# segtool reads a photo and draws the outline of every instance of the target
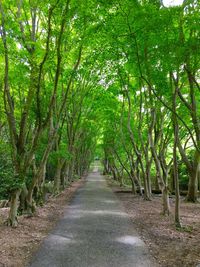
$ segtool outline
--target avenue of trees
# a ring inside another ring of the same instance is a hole
[[[162,193],[163,214],[170,214],[169,195],[174,192],[176,199],[175,222],[180,227],[179,202],[180,190],[187,191],[186,201],[196,202],[200,185],[200,35],[200,5],[198,0],[185,0],[182,5],[166,8],[160,0],[130,0],[96,1],[58,0],[44,1],[30,0],[6,1],[0,0],[1,35],[0,48],[0,176],[0,199],[10,199],[10,211],[7,223],[12,226],[17,226],[17,214],[34,214],[37,205],[44,201],[46,191],[57,194],[75,179],[81,177],[88,172],[90,164],[94,160],[96,147],[104,166],[104,174],[112,174],[113,178],[121,184],[127,183],[131,185],[133,193],[141,194],[145,200],[151,200],[153,189]]]

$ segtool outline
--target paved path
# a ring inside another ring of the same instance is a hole
[[[124,211],[119,201],[111,190],[106,184],[104,177],[94,171],[88,176],[86,184],[82,188],[78,190],[69,207],[66,208],[64,216],[59,222],[51,234],[45,240],[39,250],[34,256],[30,267],[111,267],[154,267],[157,265],[151,261],[147,249],[135,231],[131,222],[127,215]]]

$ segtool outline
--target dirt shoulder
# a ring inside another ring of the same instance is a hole
[[[124,192],[126,189],[121,188],[117,185],[108,180],[109,185],[115,193],[122,203],[126,211],[129,215],[135,227],[148,247],[150,252],[152,255],[162,267],[196,267],[200,262],[200,204],[195,204],[185,203],[183,198],[181,201],[181,220],[184,227],[182,231],[177,231],[174,225],[174,199],[170,198],[171,210],[171,215],[168,217],[161,215],[162,206],[161,203],[161,198],[155,195],[152,201],[145,201],[141,196],[135,196],[130,193]]]
[[[19,225],[17,228],[13,229],[2,224],[7,217],[8,213],[8,208],[0,209],[0,267],[25,267],[30,260],[33,253],[37,250],[40,245],[42,241],[48,234],[62,215],[65,208],[72,198],[77,189],[81,187],[86,180],[82,179],[75,182],[55,198],[51,197],[44,206],[38,208],[36,216],[32,217],[20,216],[19,219]]]

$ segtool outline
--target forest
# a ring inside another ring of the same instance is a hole
[[[44,202],[48,194],[57,195],[73,181],[78,179],[88,172],[94,159],[99,158],[103,165],[105,175],[110,175],[121,185],[131,186],[132,194],[140,194],[146,201],[150,201],[155,192],[161,194],[161,212],[167,215],[174,211],[176,228],[181,227],[180,208],[180,194],[185,196],[186,202],[198,202],[200,183],[200,2],[196,0],[184,0],[182,5],[167,7],[160,0],[115,0],[111,1],[51,0],[40,1],[36,0],[0,0],[1,35],[0,48],[0,201],[2,206],[9,201],[9,215],[6,224],[16,228],[19,215],[26,214],[33,216],[38,206]],[[175,195],[175,210],[171,212],[169,198],[171,194]]]

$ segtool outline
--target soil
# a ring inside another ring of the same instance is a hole
[[[129,214],[134,226],[137,230],[142,238],[149,248],[149,250],[152,255],[162,267],[196,267],[200,262],[200,204],[185,203],[183,197],[181,200],[181,219],[183,227],[181,230],[177,230],[174,223],[174,198],[170,198],[171,210],[170,216],[165,216],[161,215],[162,206],[161,201],[161,197],[155,195],[151,201],[145,201],[142,197],[131,194],[127,188],[120,187],[109,180],[108,182],[110,186],[122,203],[127,213]],[[74,183],[68,188],[55,198],[50,198],[44,206],[38,208],[36,216],[33,217],[19,216],[19,226],[13,229],[3,224],[8,215],[8,208],[0,208],[0,267],[25,267],[31,258],[33,253],[38,249],[42,241],[48,234],[62,215],[66,206],[70,201],[77,189],[84,183],[84,178]]]
[[[0,209],[0,267],[23,267],[27,265],[30,260],[32,255],[39,247],[42,241],[48,234],[62,215],[67,204],[69,203],[77,189],[84,183],[84,178],[80,180],[72,183],[71,186],[64,190],[62,193],[55,197],[50,197],[44,206],[37,209],[37,213],[34,217],[20,216],[19,219],[19,224],[17,228],[11,228],[4,225],[4,223],[8,216],[9,208],[4,208]]]
[[[170,216],[164,216],[161,214],[162,208],[161,196],[154,195],[152,201],[146,201],[140,196],[135,196],[125,188],[120,187],[109,180],[108,182],[110,186],[122,203],[127,213],[129,214],[134,226],[142,238],[149,248],[149,250],[152,255],[162,267],[197,267],[200,262],[200,203],[195,204],[193,203],[186,203],[182,197],[181,200],[181,206],[180,210],[182,229],[178,230],[176,229],[174,221],[174,208],[175,201],[174,197],[170,198],[171,210]]]

